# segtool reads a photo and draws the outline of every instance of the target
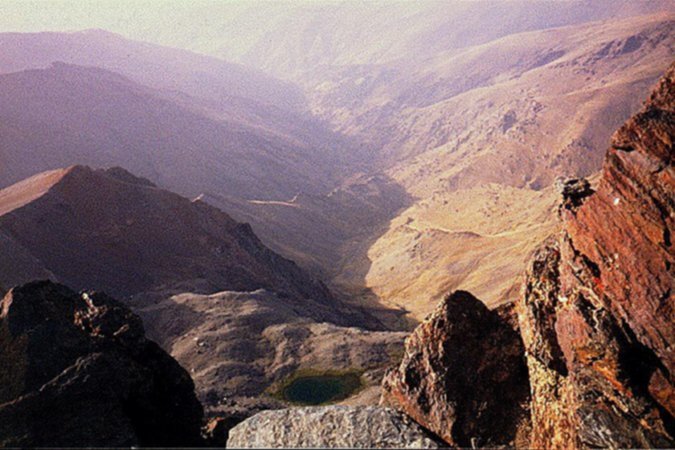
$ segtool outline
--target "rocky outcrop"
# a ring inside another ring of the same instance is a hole
[[[520,338],[509,323],[507,315],[488,309],[484,304],[467,292],[457,291],[446,298],[439,306],[406,340],[405,353],[399,367],[389,370],[384,379],[381,403],[399,409],[442,438],[449,444],[459,446],[508,444],[516,439],[520,423],[526,415],[523,405],[527,404],[528,390],[527,375]]]
[[[442,444],[407,416],[391,409],[371,406],[329,406],[325,407],[309,407],[261,412],[230,429],[227,447],[238,448],[440,448]]]
[[[577,189],[566,190],[560,210],[564,229],[543,245],[535,255],[528,273],[523,297],[518,306],[519,322],[526,349],[532,395],[532,448],[641,447],[670,447],[674,446],[675,380],[675,324],[673,288],[675,254],[671,240],[675,211],[675,172],[673,168],[673,141],[675,137],[675,68],[674,64],[661,80],[642,110],[616,132],[606,158],[601,179],[595,192],[588,192],[588,185],[580,196]]]
[[[65,447],[194,446],[199,444],[202,408],[195,396],[193,384],[187,372],[158,346],[145,338],[141,320],[126,307],[104,294],[98,293],[77,294],[64,286],[45,281],[30,283],[10,290],[0,302],[0,447]]]

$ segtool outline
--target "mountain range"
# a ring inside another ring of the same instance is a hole
[[[663,446],[672,443],[672,220],[672,101],[675,9],[670,1],[459,1],[339,3],[308,2],[229,4],[197,0],[196,6],[122,2],[128,8],[83,5],[71,24],[87,23],[76,31],[60,24],[70,4],[56,4],[51,28],[39,8],[24,13],[35,25],[12,22],[16,5],[0,4],[0,29],[31,32],[0,32],[0,359],[4,358],[0,407],[0,445],[29,446],[44,421],[43,439],[59,435],[59,420],[31,412],[40,400],[61,411],[67,398],[81,406],[59,444],[79,446],[86,423],[98,431],[102,445],[225,445],[231,427],[261,410],[336,402],[324,408],[258,415],[233,430],[235,442],[251,446],[250,429],[259,430],[258,444],[386,441],[404,445],[436,445],[562,448]],[[135,411],[158,411],[175,400],[187,405],[174,436],[161,440],[173,419],[160,414],[156,423],[138,417]],[[405,431],[393,437],[347,429],[365,415],[383,425],[376,432],[391,434],[391,424],[405,423]],[[293,388],[317,384],[317,402],[293,398]],[[39,345],[49,333],[63,337],[52,354]],[[340,426],[319,427],[316,414]],[[176,22],[170,27],[151,26],[152,19]],[[177,398],[163,391],[170,384],[178,387]],[[97,420],[110,410],[111,427]],[[119,392],[104,387],[107,382],[123,384]],[[105,393],[98,402],[89,399],[96,389]],[[110,379],[107,366],[120,374]]]

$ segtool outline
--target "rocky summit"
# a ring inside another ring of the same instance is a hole
[[[563,223],[561,232],[549,240],[536,252],[528,272],[524,294],[518,306],[520,327],[526,349],[532,394],[533,448],[644,447],[670,447],[674,446],[675,382],[675,348],[673,280],[675,255],[671,240],[675,210],[675,172],[673,168],[673,140],[675,136],[675,68],[674,64],[660,81],[641,111],[625,123],[614,135],[606,157],[602,177],[595,192],[572,199],[565,195],[560,211]]]
[[[381,403],[403,410],[421,424],[443,438],[448,444],[461,446],[506,444],[515,441],[520,422],[527,415],[524,406],[528,397],[527,371],[524,363],[522,343],[517,333],[509,324],[507,311],[492,311],[468,292],[457,291],[447,297],[425,321],[417,327],[405,343],[405,352],[399,367],[392,369],[385,375]]]
[[[202,408],[194,393],[194,386],[187,372],[157,345],[145,338],[141,320],[122,304],[102,293],[87,293],[77,294],[64,286],[41,280],[11,289],[0,302],[0,439],[0,447],[65,447],[194,446],[200,443]]]
[[[261,412],[231,429],[226,447],[239,448],[438,448],[443,447],[442,443],[405,415],[391,409],[372,406],[329,406],[325,407],[310,407]]]

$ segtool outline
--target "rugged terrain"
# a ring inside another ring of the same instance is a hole
[[[600,182],[595,192],[582,182],[570,185],[560,209],[564,229],[538,251],[528,275],[525,294],[519,305],[519,319],[528,356],[532,394],[533,446],[550,448],[621,447],[671,447],[675,441],[674,418],[673,344],[674,332],[673,262],[675,258],[670,238],[675,210],[675,174],[673,166],[673,138],[675,134],[675,68],[674,64],[661,80],[641,111],[624,124],[614,135],[606,157]]]
[[[560,183],[559,229],[536,250],[527,272],[525,284],[514,312],[512,306],[490,311],[467,292],[454,292],[406,340],[405,353],[399,366],[390,370],[384,378],[382,402],[405,412],[452,445],[509,445],[538,448],[671,448],[675,441],[672,366],[674,306],[673,287],[673,250],[670,238],[674,213],[675,183],[672,142],[675,135],[675,63],[660,80],[642,109],[614,133],[596,190],[586,179],[569,179]],[[527,363],[529,378],[518,368]]]
[[[400,354],[405,332],[369,331],[354,327],[345,327],[318,321],[310,315],[310,306],[291,302],[270,291],[258,290],[251,292],[238,292],[226,291],[208,295],[162,292],[141,296],[136,310],[148,326],[148,335],[159,343],[189,371],[195,382],[201,400],[210,413],[226,417],[232,414],[247,415],[260,409],[284,407],[284,402],[274,395],[275,386],[303,372],[357,372],[364,386],[362,390],[346,403],[376,404],[379,396],[379,385],[385,368],[393,363]]]
[[[201,201],[192,201],[167,191],[120,168],[92,169],[83,165],[42,173],[0,191],[0,253],[11,256],[0,261],[0,284],[10,287],[37,278],[50,278],[79,289],[95,288],[117,295],[143,317],[150,336],[189,370],[197,385],[198,396],[211,413],[245,413],[265,407],[279,407],[284,403],[272,396],[272,387],[303,370],[358,371],[365,388],[353,402],[377,402],[382,371],[399,354],[404,333],[369,331],[357,327],[382,329],[381,323],[364,310],[339,302],[325,287],[292,262],[267,249],[246,224],[236,222],[225,213]]]
[[[188,447],[199,445],[201,441],[202,408],[194,393],[194,386],[187,372],[154,343],[146,339],[140,318],[120,303],[104,294],[90,292],[78,294],[61,285],[48,282],[33,282],[10,290],[0,302],[0,442],[3,447],[118,447],[139,446]]]
[[[237,19],[222,18],[191,34],[191,49],[235,59],[289,81],[281,82],[259,72],[213,58],[134,41],[107,32],[3,34],[0,39],[8,49],[0,65],[5,86],[2,109],[4,129],[0,162],[14,181],[39,171],[82,162],[98,166],[122,165],[164,187],[206,201],[251,224],[265,244],[327,281],[340,297],[373,308],[388,325],[400,327],[425,317],[450,289],[468,289],[492,307],[515,300],[528,254],[554,227],[554,180],[559,176],[586,176],[598,170],[610,132],[631,114],[673,55],[673,9],[669,2],[522,2],[485,9],[485,3],[430,3],[420,6],[375,3],[354,9],[332,6],[282,8],[274,22],[260,17],[260,12],[243,6]],[[245,39],[208,48],[203,46],[256,23]],[[64,98],[79,99],[84,93],[90,100],[74,110]],[[291,17],[297,22],[293,33],[279,32]],[[312,25],[330,22],[330,33],[317,33]],[[155,38],[169,44],[176,30],[168,30]],[[387,9],[387,21],[363,28]],[[58,66],[44,69],[54,61],[97,67]],[[31,159],[14,153],[20,147],[31,149]],[[479,18],[492,26],[470,27]],[[389,39],[373,38],[397,30]],[[108,112],[109,106],[128,105]]]
[[[242,424],[234,443],[255,445],[247,429],[262,429],[263,444],[434,445],[412,419],[452,446],[511,445],[543,448],[672,447],[674,438],[673,271],[672,230],[674,210],[673,138],[675,128],[672,66],[641,110],[640,102],[672,59],[675,49],[673,2],[574,2],[485,2],[373,3],[351,8],[328,4],[281,8],[273,19],[248,8],[233,22],[215,16],[181,46],[249,63],[255,70],[197,54],[130,40],[104,31],[0,35],[0,285],[7,289],[34,279],[51,279],[78,289],[103,290],[118,297],[126,307],[101,294],[78,295],[46,281],[15,288],[4,297],[0,333],[8,399],[0,400],[7,445],[29,445],[43,422],[47,440],[64,425],[32,401],[67,409],[69,396],[87,415],[81,418],[113,445],[166,445],[193,439],[196,420],[195,397],[177,363],[144,338],[137,313],[151,338],[189,372],[211,421],[212,444],[222,445],[229,426],[258,410],[291,406],[280,388],[308,373],[356,373],[361,390],[336,407],[263,413]],[[159,376],[143,365],[157,358],[184,381],[176,393],[187,406],[175,435],[158,432],[172,423],[152,408],[170,401]],[[84,441],[88,425],[63,433],[63,445]],[[67,336],[50,355],[41,332]],[[90,404],[78,389],[101,391],[106,405]],[[228,47],[227,36],[243,26],[253,31]],[[158,416],[160,423],[148,424],[127,408]],[[153,354],[149,361],[126,347],[127,340]],[[121,361],[125,366],[112,375],[98,366]],[[401,348],[405,334],[384,329],[410,329],[426,317]],[[170,43],[176,30],[168,28],[155,38]],[[369,434],[357,425],[370,420],[378,428]],[[350,433],[318,426],[322,418]],[[12,334],[24,323],[38,333]],[[367,407],[380,401],[400,411]],[[118,381],[125,389],[107,392]]]
[[[348,243],[339,246],[343,270],[330,274],[334,286],[355,296],[373,299],[395,308],[410,311],[410,316],[420,321],[450,289],[468,289],[492,307],[516,300],[520,287],[519,276],[536,244],[553,231],[555,222],[553,181],[559,176],[587,176],[599,170],[610,134],[639,107],[639,103],[673,57],[673,6],[667,2],[520,2],[488,5],[480,2],[430,2],[413,7],[404,3],[371,3],[358,8],[335,5],[302,5],[278,8],[273,20],[251,7],[231,16],[223,13],[223,27],[211,26],[201,32],[209,39],[186,41],[173,32],[157,38],[242,62],[299,84],[306,94],[309,111],[330,123],[334,129],[363,143],[378,168],[387,167],[385,175],[407,194],[400,211],[364,235],[349,236]],[[288,215],[277,205],[255,211],[282,224]],[[253,24],[255,31],[229,45],[228,38]],[[311,252],[324,252],[322,248],[306,249]],[[311,237],[313,228],[301,233]]]
[[[493,74],[483,85],[460,92],[436,93],[427,102],[407,106],[398,114],[379,115],[394,123],[379,126],[356,119],[369,129],[391,130],[377,134],[398,140],[383,147],[398,153],[385,158],[395,161],[387,173],[417,201],[391,222],[388,230],[367,251],[372,264],[364,282],[384,303],[408,308],[416,318],[422,318],[449,289],[468,289],[492,307],[516,299],[519,291],[518,277],[537,243],[553,231],[555,194],[551,186],[557,176],[588,176],[600,168],[603,153],[611,133],[639,107],[639,103],[671,60],[673,52],[672,16],[652,16],[644,18],[591,24],[510,36],[455,55],[436,59],[440,67],[425,63],[423,72],[411,81],[417,92],[433,92],[432,80],[442,86],[454,86],[452,79],[475,79],[478,74]],[[497,55],[509,55],[503,65],[493,62],[486,68],[485,61],[501,61]],[[438,74],[448,76],[439,81]]]

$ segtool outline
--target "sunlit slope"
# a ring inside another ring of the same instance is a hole
[[[556,196],[551,188],[540,192],[494,184],[487,184],[469,189],[463,189],[421,200],[392,221],[388,230],[368,249],[368,258],[372,261],[365,282],[386,305],[407,310],[418,319],[423,318],[447,292],[460,288],[479,293],[491,307],[514,299],[518,294],[519,278],[531,249],[552,232],[555,225],[553,210]]]
[[[436,70],[461,70],[468,79],[493,69],[493,77],[483,85],[435,102],[430,96],[428,105],[402,107],[399,114],[386,115],[367,111],[352,123],[361,125],[369,117],[375,117],[371,128],[382,131],[371,139],[383,139],[381,161],[392,166],[386,172],[418,201],[392,221],[387,231],[366,252],[371,263],[364,283],[384,304],[405,308],[420,320],[447,290],[461,288],[474,292],[492,306],[515,299],[527,255],[553,230],[556,195],[551,186],[557,176],[587,176],[598,170],[611,132],[636,109],[655,79],[673,57],[674,49],[673,21],[658,15],[636,20],[560,29],[514,36],[468,50],[468,54],[455,56],[465,63],[455,65],[438,58]],[[347,118],[344,132],[369,133],[367,129],[352,129]],[[421,93],[425,90],[423,81],[433,75],[419,76]],[[510,55],[512,61],[496,57],[501,54]],[[415,101],[423,103],[423,92]],[[531,63],[543,57],[541,64]]]

